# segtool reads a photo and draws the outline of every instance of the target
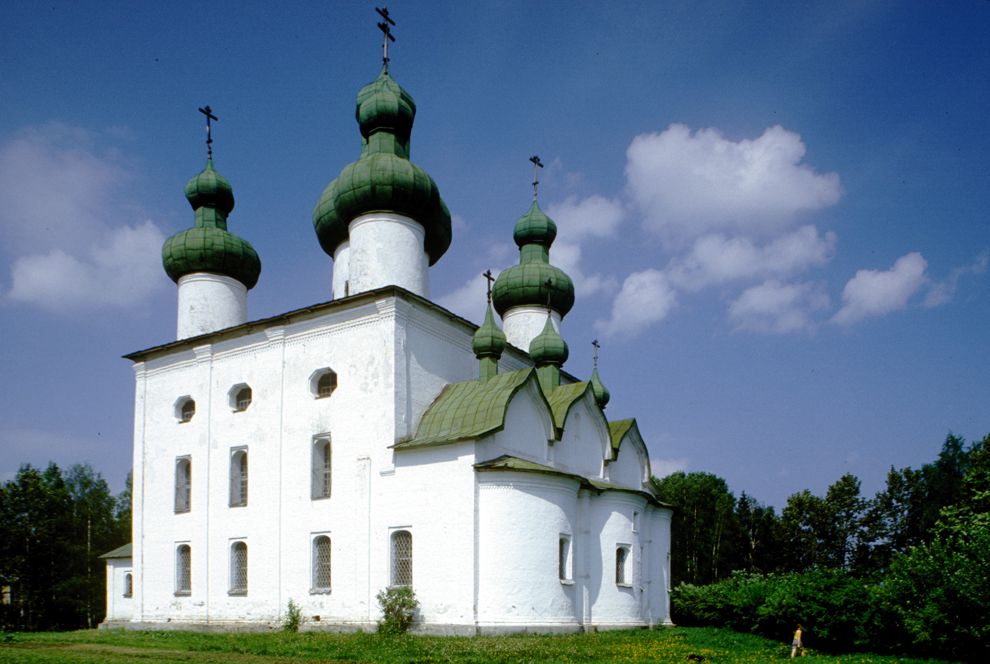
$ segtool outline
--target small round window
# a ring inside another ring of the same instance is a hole
[[[191,421],[195,414],[196,410],[195,400],[188,396],[183,396],[176,401],[174,407],[174,417],[181,423],[185,423]]]
[[[252,388],[246,384],[242,383],[233,386],[230,390],[228,394],[229,407],[235,412],[245,411],[251,405],[253,397]]]
[[[312,375],[310,387],[312,393],[315,398],[326,398],[332,395],[338,386],[337,375],[332,369],[325,368],[317,371]]]

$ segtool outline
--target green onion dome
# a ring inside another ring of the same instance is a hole
[[[424,247],[431,265],[437,263],[449,246],[452,238],[450,214],[433,179],[421,168],[409,161],[409,143],[415,111],[415,101],[383,70],[377,79],[363,88],[358,94],[356,114],[362,137],[362,151],[359,159],[345,167],[325,189],[313,213],[313,224],[323,250],[332,256],[337,247],[348,238],[348,227],[351,221],[360,215],[377,211],[392,212],[409,217],[423,226],[425,231]]]
[[[549,249],[556,236],[557,229],[553,220],[541,211],[535,200],[529,210],[516,222],[513,236],[520,249],[520,263],[501,272],[493,287],[493,303],[497,312],[502,316],[511,308],[521,306],[547,306],[549,297],[549,306],[563,318],[573,306],[575,297],[573,283],[567,274],[549,263]]]
[[[567,344],[555,329],[549,316],[543,330],[530,342],[529,354],[537,366],[549,364],[560,366],[565,363],[569,355],[569,350]]]
[[[610,394],[608,390],[601,381],[596,367],[593,371],[590,381],[594,397],[599,407],[604,410],[610,399]]]
[[[490,357],[499,358],[507,345],[506,335],[495,323],[491,307],[489,306],[486,311],[485,319],[481,327],[476,330],[472,340],[472,348],[477,358]]]
[[[195,226],[172,236],[165,243],[162,250],[163,266],[169,277],[176,282],[183,276],[197,272],[205,272],[219,274],[235,278],[249,290],[256,285],[261,271],[260,259],[252,246],[245,240],[227,231],[227,217],[234,207],[234,200],[231,186],[225,178],[214,170],[213,162],[209,159],[203,171],[189,180],[185,188],[185,194],[195,212]]]

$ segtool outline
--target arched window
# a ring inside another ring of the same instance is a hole
[[[249,407],[252,402],[252,387],[242,384],[232,388],[230,396],[230,407],[236,412],[244,411]]]
[[[175,475],[175,490],[174,511],[177,513],[189,512],[191,508],[191,460],[189,456],[176,458]]]
[[[176,550],[176,570],[175,595],[189,595],[191,592],[191,549],[189,545],[185,544],[180,544]]]
[[[133,578],[131,573],[126,573],[124,576],[124,588],[123,597],[128,598],[132,597],[133,593]]]
[[[408,530],[399,530],[392,533],[391,538],[391,586],[411,586],[413,579],[413,565],[412,536]]]
[[[558,577],[560,581],[570,581],[572,577],[571,546],[571,539],[569,535],[564,534],[560,534],[558,542]]]
[[[311,498],[316,499],[331,497],[331,472],[332,468],[331,443],[329,436],[318,436],[313,439],[311,469]]]
[[[331,541],[329,537],[325,535],[320,535],[313,539],[312,544],[312,592],[329,592],[331,588]]]
[[[248,565],[248,549],[246,543],[242,541],[238,541],[231,544],[230,555],[230,581],[229,594],[234,595],[246,595],[248,588],[248,577],[247,573]]]
[[[230,465],[230,485],[229,506],[243,506],[247,505],[248,495],[248,461],[247,448],[235,448],[231,450]]]
[[[615,566],[615,584],[622,586],[626,586],[631,585],[630,562],[630,548],[625,545],[620,545],[616,547]]]
[[[337,387],[337,375],[331,368],[324,368],[316,371],[311,377],[310,389],[315,398],[325,398],[331,396]]]

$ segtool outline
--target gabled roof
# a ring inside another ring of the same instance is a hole
[[[613,451],[613,459],[617,458],[620,445],[623,438],[632,428],[638,428],[635,419],[628,419],[613,421],[609,422],[609,430],[611,442],[611,446]]]
[[[569,384],[563,384],[553,389],[547,397],[552,413],[555,426],[558,436],[562,433],[567,415],[571,407],[592,387],[588,380]]]
[[[503,455],[494,459],[474,464],[475,472],[524,472],[551,475],[577,480],[583,488],[599,492],[616,491],[635,494],[643,497],[655,505],[663,507],[670,507],[669,505],[660,501],[650,492],[643,490],[619,486],[601,480],[591,479],[528,460],[510,455]]]
[[[132,557],[132,543],[128,543],[98,557],[102,559],[126,559]]]
[[[405,449],[444,444],[469,439],[474,439],[500,431],[504,426],[509,404],[513,396],[530,380],[537,381],[535,369],[522,369],[497,375],[486,381],[472,380],[446,385],[424,414],[413,438],[394,444],[394,449]]]

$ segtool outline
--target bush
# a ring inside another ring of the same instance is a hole
[[[382,634],[401,634],[406,632],[412,624],[419,604],[411,587],[407,586],[393,586],[381,591],[376,595],[384,617],[378,624],[378,632]]]
[[[290,598],[288,602],[286,615],[283,626],[283,630],[286,632],[297,632],[302,621],[301,608]]]

